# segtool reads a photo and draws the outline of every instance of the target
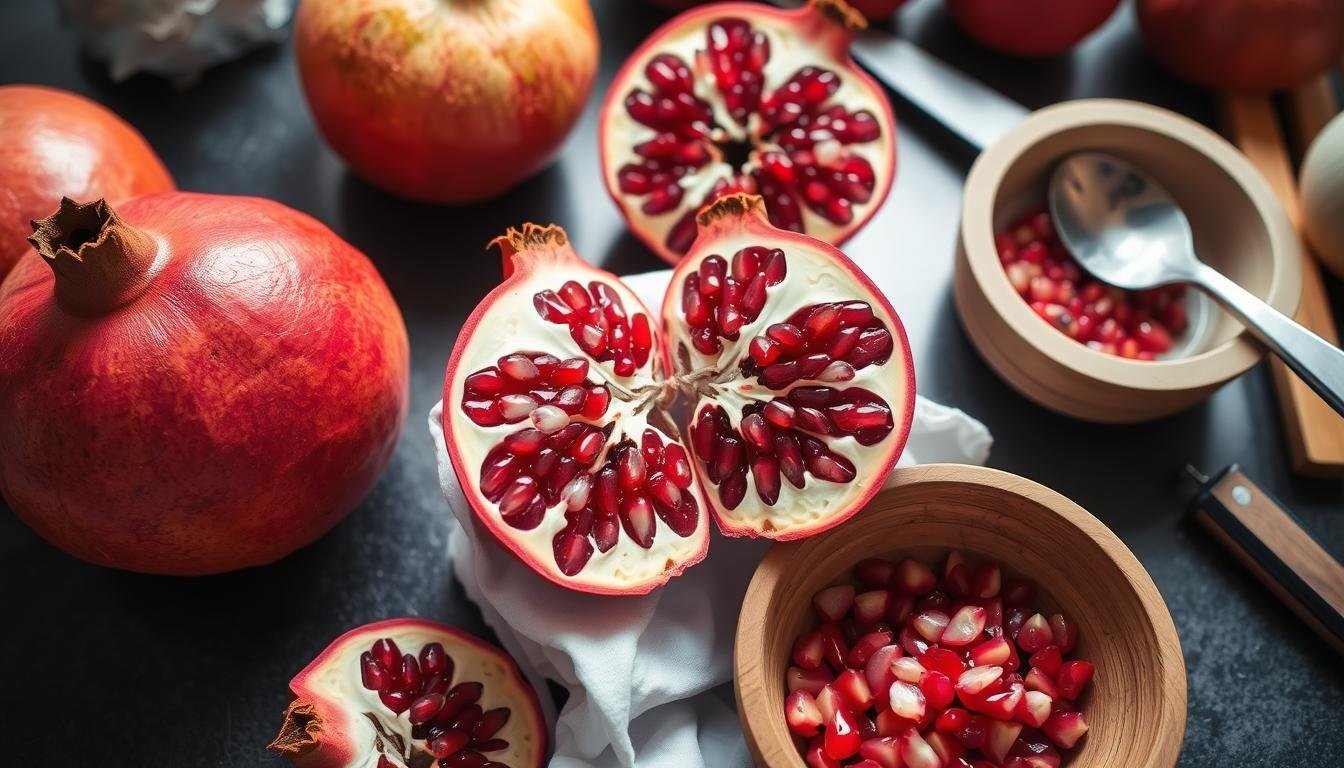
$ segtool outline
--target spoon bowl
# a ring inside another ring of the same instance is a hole
[[[1191,283],[1213,296],[1333,408],[1344,415],[1344,352],[1278,311],[1224,275],[1199,261],[1187,217],[1169,193],[1138,167],[1118,157],[1100,152],[1079,152],[1068,157],[1057,166],[1050,182],[1048,200],[1057,235],[1083,268],[1102,281],[1125,289],[1140,290],[1178,282]]]

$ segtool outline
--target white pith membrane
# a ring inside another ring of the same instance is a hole
[[[633,230],[665,259],[675,264],[695,237],[694,214],[717,196],[737,192],[764,194],[775,226],[806,233],[830,243],[844,242],[885,199],[894,175],[894,128],[885,94],[868,79],[858,76],[848,58],[848,39],[865,24],[858,14],[835,0],[819,0],[792,12],[744,3],[720,3],[676,17],[651,37],[617,74],[602,111],[603,165],[607,186]],[[718,40],[740,66],[751,51],[769,50],[759,71],[761,105],[775,94],[793,96],[789,82],[806,68],[812,68],[797,82],[819,87],[820,76],[835,92],[800,103],[807,142],[781,146],[797,115],[768,122],[758,107],[735,117],[713,68],[710,39]],[[701,131],[633,117],[626,100],[639,91],[658,98],[675,93],[650,79],[649,64],[668,55],[680,61],[693,75],[693,95],[708,108],[713,120]],[[834,198],[849,200],[848,211],[823,215],[830,204],[824,194],[809,204],[805,189],[819,179]],[[794,181],[786,181],[762,168],[766,155],[786,156],[794,167]],[[635,148],[655,140],[678,145],[680,154],[651,158]],[[737,45],[726,27],[764,36],[766,47]],[[873,139],[844,124],[861,120],[880,131]],[[815,122],[818,115],[843,108],[839,123]],[[800,175],[806,165],[822,170],[820,178]],[[639,182],[630,181],[631,166],[640,168]],[[863,191],[843,192],[854,184]]]
[[[902,324],[884,296],[858,279],[859,269],[833,247],[807,238],[763,236],[759,198],[736,196],[746,202],[750,210],[739,218],[727,216],[707,238],[702,213],[701,235],[684,261],[676,268],[662,312],[675,373],[703,381],[708,387],[695,401],[690,423],[707,407],[722,407],[739,438],[744,406],[765,404],[805,387],[824,387],[844,393],[861,388],[879,397],[891,410],[891,428],[880,440],[864,446],[852,435],[825,435],[796,428],[796,434],[817,438],[826,448],[852,462],[856,474],[850,482],[832,482],[815,477],[809,469],[803,488],[781,479],[777,501],[769,505],[760,498],[753,471],[746,471],[746,492],[741,503],[731,510],[722,504],[702,462],[714,458],[697,456],[697,465],[721,529],[727,534],[792,539],[836,524],[857,511],[859,503],[878,489],[901,452],[914,414],[912,363]],[[864,301],[892,337],[891,354],[882,362],[860,366],[849,380],[829,381],[803,377],[779,390],[763,386],[758,373],[746,374],[742,369],[751,341],[807,306]],[[783,282],[768,288],[764,308],[756,319],[743,324],[735,340],[718,335],[722,348],[716,355],[703,354],[691,341],[682,305],[688,276],[697,273],[703,261],[717,254],[728,262],[730,273],[733,255],[745,248],[764,245],[783,250],[788,267]],[[693,427],[686,430],[688,444],[694,446]]]
[[[396,620],[367,625],[338,638],[315,661],[292,679],[291,689],[296,697],[295,705],[311,704],[319,723],[316,749],[310,754],[286,754],[298,763],[308,765],[301,758],[310,757],[315,765],[363,768],[429,768],[437,762],[426,750],[426,740],[414,738],[408,711],[396,716],[380,699],[378,693],[363,686],[360,656],[382,638],[391,638],[403,653],[417,655],[426,644],[440,642],[454,666],[449,689],[461,683],[477,682],[483,685],[481,696],[475,703],[485,711],[508,707],[510,716],[493,738],[507,740],[508,748],[483,754],[489,763],[516,768],[532,768],[542,763],[546,747],[546,725],[541,719],[534,694],[510,659],[501,651],[444,626],[420,620]]]
[[[481,493],[482,466],[491,450],[510,434],[531,426],[527,421],[491,426],[479,426],[463,410],[467,376],[498,364],[500,357],[513,352],[545,352],[563,359],[588,359],[588,382],[606,384],[612,396],[601,418],[571,417],[571,422],[611,428],[586,472],[596,475],[628,440],[639,446],[646,429],[654,429],[665,443],[679,442],[670,421],[658,421],[655,400],[664,365],[657,319],[614,275],[588,266],[573,253],[559,228],[550,228],[560,238],[533,242],[512,258],[519,269],[482,303],[474,330],[463,329],[445,387],[444,427],[459,479],[479,518],[489,526],[496,537],[538,572],[555,582],[574,589],[602,593],[639,593],[651,590],[703,556],[709,535],[705,502],[694,479],[684,492],[690,494],[696,506],[696,525],[689,535],[678,535],[661,516],[655,513],[652,546],[644,549],[621,527],[614,546],[604,552],[596,547],[579,573],[567,576],[558,565],[554,547],[555,536],[568,526],[565,500],[547,506],[539,526],[523,531],[505,520],[498,505]],[[572,336],[568,325],[545,321],[534,304],[538,292],[557,291],[571,279],[585,285],[598,280],[614,289],[628,315],[645,314],[652,330],[653,347],[647,361],[629,376],[616,375],[613,361],[599,361],[586,354]],[[544,228],[529,226],[517,237],[543,237]]]

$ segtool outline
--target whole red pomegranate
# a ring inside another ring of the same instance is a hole
[[[536,695],[512,659],[501,650],[452,627],[418,619],[394,619],[358,627],[336,639],[289,683],[294,698],[286,712],[281,731],[269,748],[303,768],[541,768],[546,759],[547,731]]]
[[[604,180],[632,232],[667,262],[677,264],[696,237],[696,214],[702,206],[730,193],[748,193],[763,196],[771,223],[782,229],[808,234],[832,244],[841,244],[865,225],[885,201],[896,172],[896,124],[887,95],[850,57],[851,37],[866,26],[864,18],[842,0],[811,0],[802,8],[783,10],[756,3],[718,2],[688,11],[668,21],[628,58],[616,76],[601,109],[599,138]]]
[[[589,266],[574,253],[560,227],[528,225],[497,240],[506,257],[506,278],[469,317],[456,342],[444,379],[443,433],[459,482],[479,522],[505,547],[541,575],[567,588],[598,594],[645,594],[705,557],[711,516],[726,535],[794,539],[823,531],[851,517],[877,492],[903,449],[913,416],[914,384],[909,347],[898,314],[865,275],[837,249],[813,237],[777,229],[768,222],[762,197],[737,194],[723,197],[699,212],[697,238],[671,278],[658,320],[616,276]]]
[[[372,486],[391,455],[407,408],[408,343],[398,309],[372,263],[321,224],[278,203],[259,199],[168,192],[136,198],[112,208],[101,200],[84,204],[62,199],[59,212],[37,223],[32,239],[41,257],[22,259],[0,293],[0,491],[17,515],[53,544],[89,562],[149,573],[188,575],[212,573],[271,562],[316,539],[340,520]]]
[[[1120,0],[1017,0],[1013,2],[1002,0],[947,0],[948,9],[958,24],[968,35],[989,48],[1013,55],[1038,57],[1059,55],[1070,49],[1103,23],[1112,15]]]
[[[1272,91],[1294,86],[1321,72],[1340,59],[1344,38],[1344,3],[1339,0],[1137,0],[1137,12],[1141,33],[1150,52],[1164,67],[1182,79],[1204,87],[1241,91]]]
[[[0,86],[0,175],[4,190],[0,197],[0,281],[19,258],[31,250],[26,238],[31,232],[29,221],[48,215],[53,202],[64,196],[80,199],[105,198],[113,202],[143,194],[174,189],[173,179],[143,137],[132,127],[104,107],[80,95],[41,86],[11,85]]]
[[[502,192],[545,166],[573,127],[587,100],[598,63],[598,43],[593,16],[586,0],[478,0],[445,3],[436,0],[304,0],[295,22],[295,49],[305,95],[325,139],[360,176],[394,194],[422,201],[452,203],[484,199]]]

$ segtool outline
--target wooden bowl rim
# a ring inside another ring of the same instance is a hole
[[[1118,99],[1082,99],[1054,105],[1034,112],[978,157],[967,177],[959,235],[974,281],[1002,322],[1038,352],[1085,377],[1143,391],[1187,390],[1220,384],[1245,372],[1261,360],[1265,353],[1246,330],[1219,345],[1187,358],[1162,361],[1137,361],[1097,352],[1045,326],[1012,287],[999,261],[992,231],[994,205],[1004,176],[1028,150],[1064,132],[1085,126],[1112,125],[1147,131],[1183,144],[1213,162],[1240,188],[1258,212],[1269,238],[1271,278],[1268,292],[1262,298],[1289,317],[1295,312],[1301,293],[1301,250],[1296,231],[1264,178],[1236,148],[1205,126],[1178,114],[1146,104]]]
[[[1153,662],[1166,711],[1157,719],[1160,724],[1154,736],[1155,749],[1144,761],[1126,768],[1171,768],[1178,759],[1187,721],[1187,679],[1179,637],[1170,614],[1153,580],[1126,545],[1103,523],[1069,498],[1039,483],[1008,472],[979,466],[952,464],[929,464],[895,470],[879,497],[921,485],[946,483],[978,486],[1021,497],[1057,515],[1082,534],[1091,538],[1119,569],[1141,605],[1155,636],[1158,655]],[[804,550],[823,546],[828,537],[842,535],[848,523],[802,541],[775,543],[759,564],[743,598],[735,637],[734,685],[741,726],[753,754],[760,755],[759,743],[771,740],[771,735],[781,732],[776,721],[782,721],[781,713],[767,711],[760,703],[742,701],[743,680],[751,673],[758,691],[780,683],[778,670],[767,670],[763,664],[746,664],[743,660],[760,658],[768,640],[764,633],[764,616],[771,606],[786,565]],[[793,756],[790,768],[806,768],[791,742],[780,753]]]

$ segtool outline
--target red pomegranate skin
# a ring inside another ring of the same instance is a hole
[[[114,203],[138,195],[175,189],[172,177],[141,134],[106,108],[78,94],[42,86],[0,85],[0,182],[0,281],[12,268],[16,261],[31,250],[26,239],[32,232],[29,222],[49,215],[62,195],[82,200],[103,197]]]
[[[878,22],[887,20],[906,0],[846,0],[847,4],[860,12],[869,22]]]
[[[440,0],[307,0],[299,5],[294,32],[298,67],[309,106],[326,141],[364,179],[398,196],[432,203],[458,203],[491,198],[540,170],[549,162],[582,113],[596,73],[599,41],[588,0],[477,0],[445,3]]]
[[[271,562],[316,539],[338,522],[371,488],[392,454],[407,408],[408,343],[400,314],[383,281],[367,258],[314,219],[274,202],[251,198],[161,192],[114,207],[122,220],[150,234],[160,243],[159,270],[143,294],[114,310],[88,317],[68,311],[53,299],[54,273],[42,257],[23,259],[0,292],[0,492],[17,515],[48,541],[88,562],[148,573],[186,575],[208,574]]]
[[[957,0],[948,0],[949,11],[963,31],[983,45],[1003,53],[1028,57],[1043,57],[1059,55],[1069,50],[1108,19],[1119,4],[1119,0]]]
[[[1149,51],[1166,69],[1182,79],[1199,86],[1236,91],[1265,92],[1293,87],[1320,73],[1340,59],[1344,40],[1344,3],[1340,0],[1138,0],[1136,8],[1141,32]]]

